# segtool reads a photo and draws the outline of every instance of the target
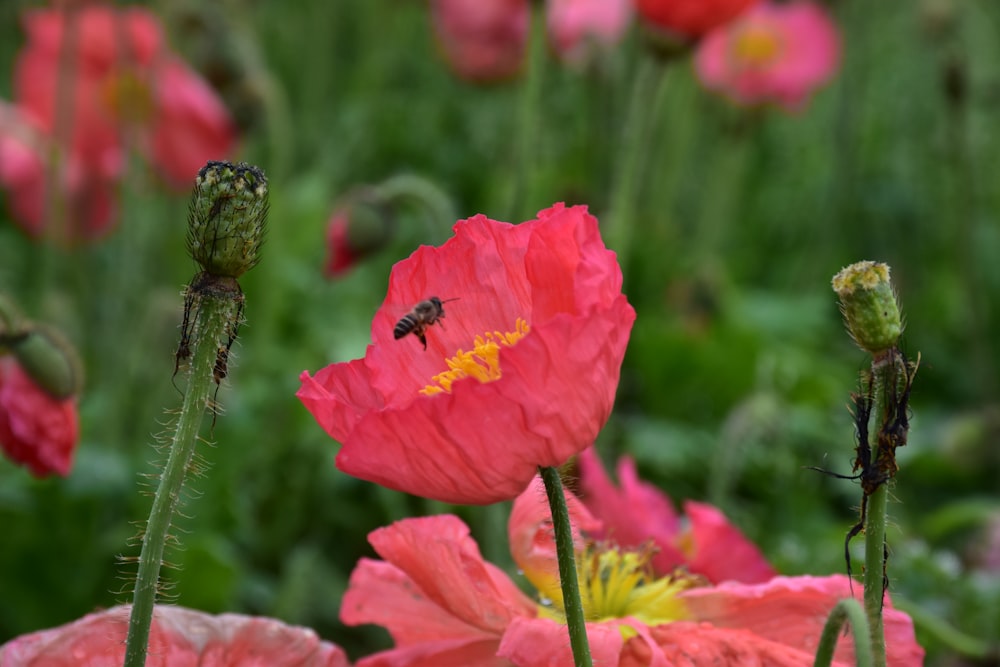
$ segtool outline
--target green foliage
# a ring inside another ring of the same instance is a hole
[[[858,484],[803,469],[813,465],[848,475],[854,455],[853,423],[845,407],[864,359],[843,332],[829,278],[844,265],[867,258],[890,264],[905,316],[904,350],[924,355],[912,396],[914,419],[890,502],[890,591],[974,637],[987,638],[999,626],[1000,585],[972,556],[988,518],[997,516],[1000,295],[1000,132],[1000,9],[993,0],[947,3],[944,23],[931,23],[928,3],[863,3],[853,0],[835,5],[846,47],[842,73],[801,115],[737,110],[700,90],[685,60],[676,65],[661,114],[644,144],[629,248],[618,248],[626,268],[626,290],[638,313],[614,415],[600,442],[606,462],[625,452],[636,458],[642,475],[676,499],[705,499],[722,507],[785,574],[844,572],[843,541],[862,497]],[[423,2],[316,0],[295,4],[261,0],[208,20],[210,40],[180,28],[193,3],[154,3],[172,29],[172,43],[196,66],[210,45],[239,53],[249,89],[268,91],[244,102],[249,125],[241,158],[263,167],[271,184],[270,230],[260,265],[242,279],[247,312],[219,398],[224,411],[201,454],[210,470],[188,483],[193,495],[175,529],[183,547],[166,555],[181,569],[166,572],[182,605],[263,614],[310,626],[357,655],[388,644],[382,630],[344,628],[337,619],[340,598],[357,558],[372,555],[366,533],[399,518],[431,511],[456,511],[471,524],[487,558],[506,564],[503,511],[493,508],[446,508],[347,477],[333,467],[337,448],[294,397],[300,371],[362,356],[391,265],[421,243],[440,243],[452,223],[404,210],[400,241],[335,283],[322,279],[324,224],[341,192],[403,172],[419,173],[449,192],[461,217],[483,212],[496,219],[521,220],[556,201],[587,203],[603,223],[621,161],[618,149],[631,83],[643,54],[636,34],[600,68],[580,74],[546,61],[537,108],[524,115],[523,81],[478,88],[453,79],[435,52]],[[82,440],[70,478],[40,482],[0,459],[0,642],[130,598],[115,555],[139,553],[125,542],[148,512],[149,498],[137,493],[158,454],[149,444],[180,399],[171,383],[184,284],[195,271],[184,251],[186,195],[168,196],[138,167],[124,185],[120,228],[102,243],[69,251],[31,243],[0,216],[0,290],[15,296],[32,318],[62,327],[84,357],[88,381],[81,400]],[[9,73],[19,39],[13,5],[0,8],[0,96],[10,98]],[[955,647],[918,622],[930,665],[950,664]],[[968,93],[960,104],[945,95],[944,74],[958,62]],[[518,155],[519,117],[535,122],[531,156]]]

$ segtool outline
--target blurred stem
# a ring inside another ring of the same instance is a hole
[[[421,206],[426,213],[429,222],[428,229],[434,239],[443,229],[447,231],[457,220],[456,209],[452,200],[447,193],[430,180],[414,174],[399,174],[386,180],[374,188],[379,197],[392,203],[409,200]]]
[[[195,315],[190,343],[191,366],[184,398],[167,461],[160,479],[144,534],[129,626],[124,667],[144,667],[151,623],[158,588],[159,574],[172,517],[178,505],[185,476],[191,464],[202,420],[209,401],[218,349],[218,342],[236,316],[234,301],[230,298],[201,294],[190,309]]]
[[[647,53],[642,56],[636,75],[623,130],[622,144],[616,167],[617,178],[611,196],[609,213],[602,225],[607,246],[618,253],[618,261],[625,274],[629,256],[633,230],[635,226],[635,206],[640,186],[638,176],[642,171],[650,142],[650,133],[660,113],[668,86],[670,62]]]
[[[545,47],[546,40],[545,21],[540,9],[532,7],[527,59],[527,72],[523,78],[515,134],[517,144],[513,167],[509,173],[507,200],[508,220],[522,220],[522,216],[531,215],[525,209],[536,204],[533,200],[533,188],[536,183],[538,157],[537,148],[539,137],[540,101],[546,60]]]
[[[539,471],[544,483],[552,515],[564,609],[574,658],[575,667],[591,667],[592,663],[587,636],[586,624],[581,599],[575,561],[572,527],[558,467],[540,467]]]
[[[832,661],[838,638],[845,623],[849,624],[854,642],[856,667],[872,667],[872,651],[869,642],[869,630],[864,611],[859,603],[854,598],[847,598],[839,601],[828,617],[821,636],[814,663],[814,667],[829,667]]]
[[[991,648],[990,642],[964,633],[943,619],[929,612],[920,606],[897,596],[892,599],[896,608],[910,615],[913,620],[915,626],[924,632],[933,636],[935,640],[944,644],[950,649],[966,658],[978,661],[985,661],[992,656],[1000,656],[1000,645],[995,642]]]

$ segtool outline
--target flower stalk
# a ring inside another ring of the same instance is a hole
[[[177,509],[186,475],[191,468],[199,432],[206,410],[214,401],[210,394],[228,374],[229,353],[242,318],[244,297],[237,278],[257,263],[264,234],[267,212],[267,181],[261,169],[243,164],[209,162],[198,174],[190,208],[187,242],[188,251],[202,269],[186,288],[181,339],[176,356],[178,368],[183,363],[189,366],[187,386],[165,466],[162,472],[142,540],[127,639],[124,667],[141,667],[145,665],[149,637],[164,551],[174,513]]]
[[[575,667],[592,667],[592,660],[587,635],[586,623],[580,593],[575,560],[572,527],[558,468],[552,467],[540,467],[539,471],[543,480],[551,510],[564,608],[574,660]]]
[[[870,635],[866,615],[860,604],[855,599],[847,598],[839,601],[828,618],[823,630],[814,663],[814,667],[827,667],[831,665],[838,638],[842,629],[845,624],[849,625],[854,642],[855,656],[855,663],[857,667],[872,667],[872,650],[869,640]]]

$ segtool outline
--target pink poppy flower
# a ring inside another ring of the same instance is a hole
[[[839,66],[840,42],[836,26],[821,6],[810,2],[795,2],[787,4],[763,2],[738,20],[707,35],[699,46],[695,61],[696,70],[701,81],[708,88],[725,94],[741,105],[752,105],[773,102],[789,110],[801,109],[812,92],[830,80]]]
[[[11,460],[26,465],[35,477],[42,478],[52,474],[66,476],[70,473],[79,435],[77,407],[75,398],[56,400],[43,391],[22,369],[14,357],[0,357],[0,447]]]
[[[588,60],[594,53],[595,47],[609,49],[617,44],[622,39],[632,17],[632,0],[549,0],[546,4],[548,34],[550,43],[557,54],[564,60],[572,64],[580,64]]]
[[[326,240],[327,248],[327,261],[324,267],[324,274],[328,277],[336,277],[349,271],[356,263],[358,259],[349,241],[349,211],[345,208],[338,208],[332,215],[327,224]]]
[[[519,72],[525,62],[531,14],[528,0],[431,0],[430,10],[436,38],[446,61],[457,75],[464,79],[476,82],[491,82],[510,78]]]
[[[638,548],[652,541],[658,551],[652,558],[653,571],[663,576],[684,565],[691,573],[702,575],[714,583],[731,580],[747,583],[765,582],[777,574],[756,547],[712,505],[685,500],[683,508],[687,526],[675,511],[670,499],[657,488],[639,479],[634,461],[628,457],[622,457],[618,463],[619,488],[614,487],[593,447],[578,456],[580,489],[584,502],[593,514],[603,521],[605,529],[600,535],[625,548]]]
[[[669,32],[688,37],[698,37],[715,28],[726,24],[759,0],[637,0],[637,11],[647,24]]]
[[[593,442],[612,410],[624,352],[635,315],[622,292],[622,275],[614,254],[603,245],[595,218],[583,207],[558,204],[517,226],[478,216],[456,223],[453,237],[440,247],[423,246],[392,269],[387,296],[372,322],[372,342],[363,359],[330,365],[314,376],[303,371],[298,397],[331,436],[343,444],[335,462],[343,472],[401,491],[453,503],[486,504],[515,497],[529,484],[539,466],[558,466]],[[442,311],[447,299],[447,319],[440,321],[431,303],[424,304],[426,328],[413,319],[396,326],[417,304],[436,296]],[[425,336],[426,350],[414,335],[403,335],[409,328]]]
[[[56,104],[71,104],[70,143],[65,149],[85,164],[97,167],[102,174],[120,175],[126,162],[123,140],[129,138],[171,185],[186,188],[207,160],[224,158],[234,149],[235,129],[226,109],[214,91],[165,46],[160,23],[152,13],[140,8],[117,9],[105,5],[87,5],[74,10],[33,10],[24,15],[28,42],[18,55],[15,70],[16,102],[36,117],[47,135],[59,138],[58,120],[63,113]],[[61,62],[71,62],[70,84],[60,91]],[[66,45],[75,45],[73,57],[60,59]]]
[[[146,667],[241,667],[249,664],[276,667],[350,667],[346,655],[338,646],[322,640],[311,630],[287,625],[275,619],[234,614],[212,615],[182,607],[159,605],[154,610]],[[62,626],[17,637],[0,647],[0,663],[5,667],[99,667],[123,664],[130,610],[129,606],[117,606],[82,618]]]
[[[397,646],[359,661],[358,667],[411,667],[458,663],[468,667],[537,666],[573,664],[558,592],[554,558],[543,558],[549,518],[539,507],[548,507],[537,482],[516,500],[509,530],[512,536],[536,535],[537,539],[519,540],[513,551],[515,560],[546,602],[532,604],[505,575],[483,560],[463,523],[453,515],[403,520],[371,534],[372,544],[385,561],[361,560],[353,575],[340,613],[346,624],[376,623],[387,627]],[[648,552],[622,552],[591,545],[577,553],[577,565],[594,664],[635,667],[656,666],[774,665],[778,667],[809,667],[829,610],[850,592],[846,576],[776,578],[764,584],[748,585],[733,582],[709,587],[704,580],[679,575],[657,579],[646,571]],[[911,619],[887,603],[884,615],[890,666],[911,667],[922,664],[923,651],[915,642]],[[840,638],[834,664],[843,667],[854,664],[850,637]]]

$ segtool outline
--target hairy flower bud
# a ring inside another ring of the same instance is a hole
[[[895,346],[903,330],[903,325],[895,294],[890,281],[890,270],[888,265],[872,261],[862,261],[846,267],[836,274],[832,280],[832,285],[839,298],[839,303],[848,331],[858,346],[874,355],[878,355]]]
[[[190,206],[187,241],[188,251],[205,272],[213,275],[236,278],[255,266],[259,259],[259,251],[264,238],[268,206],[268,188],[266,176],[258,167],[244,163],[234,164],[226,162],[210,161],[198,173]]]

